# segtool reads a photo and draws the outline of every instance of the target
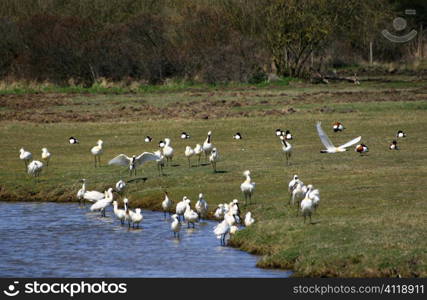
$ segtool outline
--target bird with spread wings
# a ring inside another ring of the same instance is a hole
[[[153,153],[149,152],[145,152],[137,156],[135,155],[131,156],[133,157],[128,157],[127,155],[123,154],[121,154],[110,160],[108,164],[111,165],[127,166],[129,167],[130,175],[134,174],[136,177],[136,171],[138,166],[140,166],[149,161],[154,161],[159,159],[161,158],[157,155]]]
[[[333,153],[344,152],[348,150],[346,148],[351,146],[357,143],[361,140],[361,136],[358,137],[344,144],[337,147],[334,146],[329,138],[323,130],[321,126],[321,122],[317,122],[317,126],[316,124],[318,134],[322,143],[326,148],[326,150],[322,150],[319,152],[324,153]]]

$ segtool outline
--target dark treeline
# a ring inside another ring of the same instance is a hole
[[[318,72],[330,67],[338,68],[363,62],[387,62],[409,60],[425,56],[424,44],[427,9],[425,0],[267,0],[108,0],[0,0],[0,77],[21,80],[49,81],[63,85],[72,80],[77,84],[90,85],[100,78],[106,78],[113,81],[138,81],[154,84],[170,79],[212,83],[227,82],[257,82],[265,80],[268,73],[275,73],[281,76],[308,77],[314,71]],[[408,21],[408,28],[416,28],[419,33],[416,38],[405,44],[394,44],[382,37],[381,30],[388,29],[393,33],[392,22],[398,15]],[[404,16],[405,8],[416,8],[416,16]]]

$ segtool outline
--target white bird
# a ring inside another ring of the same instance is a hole
[[[214,213],[214,217],[219,221],[221,221],[224,217],[225,212],[224,205],[225,204],[219,204],[217,208]]]
[[[119,209],[118,207],[118,203],[117,201],[113,201],[113,211],[115,215],[120,221],[122,225],[124,224],[125,216],[126,214],[124,209]]]
[[[200,193],[199,196],[199,198],[195,205],[196,212],[197,212],[201,219],[205,219],[207,215],[208,211],[208,205],[205,199],[204,198],[202,193]]]
[[[246,180],[242,183],[240,187],[245,199],[245,205],[246,205],[248,201],[247,201],[249,198],[249,204],[251,201],[252,195],[255,189],[255,182],[252,182],[250,177],[250,173],[251,174],[249,170],[245,170],[243,174],[246,178]]]
[[[242,139],[242,135],[238,132],[234,135],[233,134],[233,139],[240,140]]]
[[[286,140],[284,136],[280,136],[281,141],[283,146],[282,145],[282,149],[285,154],[286,160],[288,165],[289,165],[289,161],[291,157],[292,151],[292,145],[288,142]]]
[[[253,224],[255,221],[251,214],[251,212],[247,212],[245,216],[244,223],[246,227],[247,227]]]
[[[202,148],[205,154],[205,160],[207,160],[207,159],[214,147],[213,147],[211,135],[213,134],[211,133],[213,132],[209,131],[207,137],[202,146]]]
[[[299,180],[299,179],[298,175],[294,175],[292,180],[290,181],[288,185],[288,189],[289,193],[293,193],[292,192],[296,184]]]
[[[94,156],[95,162],[95,168],[98,164],[99,167],[101,162],[100,157],[102,155],[103,151],[103,142],[102,140],[98,140],[97,143],[97,145],[91,148],[91,152]]]
[[[31,152],[29,152],[25,150],[23,149],[25,148],[22,148],[18,151],[20,151],[20,155],[19,158],[24,161],[25,167],[27,171],[27,167],[30,160],[32,160],[32,156]]]
[[[188,133],[184,132],[182,132],[180,137],[182,138],[180,139],[189,139],[190,137],[190,135]]]
[[[361,140],[361,136],[358,137],[340,146],[336,147],[333,145],[329,138],[326,134],[321,127],[321,122],[317,122],[317,130],[321,141],[326,148],[326,150],[321,150],[320,153],[335,153],[347,151],[347,149],[346,148],[351,146],[355,144]]]
[[[195,154],[194,150],[189,146],[186,146],[185,153],[184,153],[188,160],[188,164],[190,168],[191,166],[191,160],[190,160],[193,155]]]
[[[145,152],[137,156],[135,155],[131,156],[133,157],[128,157],[127,155],[123,154],[121,154],[117,156],[110,160],[108,164],[111,165],[127,166],[129,167],[130,175],[134,174],[135,176],[137,171],[137,167],[141,166],[145,163],[149,161],[158,160],[160,157],[153,153],[149,152]]]
[[[130,227],[130,223],[131,221],[128,205],[128,201],[130,201],[126,198],[123,199],[125,214],[124,221],[127,222],[128,222],[128,227]]]
[[[117,192],[120,193],[125,190],[126,185],[125,181],[121,180],[120,180],[116,183],[115,187]]]
[[[241,224],[240,210],[239,206],[238,201],[239,200],[235,199],[228,205],[229,209],[228,210],[235,220],[236,223]]]
[[[165,190],[164,194],[165,194],[164,200],[162,202],[162,208],[164,213],[164,217],[166,220],[166,212],[168,212],[170,216],[170,211],[172,207],[173,203],[171,199],[169,197],[167,192]]]
[[[184,214],[186,209],[187,204],[187,200],[189,200],[185,195],[182,200],[183,201],[181,201],[177,203],[175,211],[179,218],[183,217]]]
[[[301,208],[301,212],[304,217],[304,224],[306,221],[306,217],[309,216],[310,220],[310,224],[311,222],[311,216],[314,210],[314,207],[313,202],[309,197],[310,188],[308,190],[305,197],[301,202],[300,206]]]
[[[278,128],[278,130],[277,128],[275,132],[276,136],[278,136],[279,137],[283,135],[283,131],[282,130]]]
[[[148,143],[152,141],[152,138],[150,136],[146,136],[144,140],[147,144]]]
[[[47,148],[42,148],[42,152],[41,156],[44,161],[46,162],[46,166],[50,165],[49,164],[50,156],[51,158],[51,153],[49,152]]]
[[[214,227],[214,233],[220,241],[221,245],[225,246],[226,242],[227,235],[229,234],[230,229],[231,225],[224,219],[223,221]]]
[[[178,219],[178,215],[176,214],[174,214],[171,216],[172,222],[170,227],[172,232],[174,233],[174,237],[178,237],[179,239],[179,235],[181,228],[181,224],[179,220]]]
[[[167,166],[172,161],[173,157],[174,150],[171,146],[171,141],[169,138],[165,138],[164,141],[164,145],[162,148],[163,154],[167,161]]]
[[[198,166],[200,166],[200,163],[201,155],[203,151],[202,146],[199,144],[198,143],[194,149],[194,154],[198,156]]]
[[[36,160],[32,160],[28,165],[28,171],[27,169],[28,174],[33,176],[38,178],[44,166],[42,162]]]
[[[209,158],[209,160],[212,166],[214,173],[218,172],[217,171],[216,166],[218,160],[219,162],[220,157],[218,152],[216,148],[214,147],[211,151]]]
[[[69,139],[69,143],[72,144],[78,144],[79,142],[79,140],[78,139],[74,137],[70,137]]]
[[[163,169],[165,165],[164,160],[164,156],[161,147],[161,149],[154,152],[154,154],[158,156],[159,158],[155,161],[157,162],[157,166],[159,174],[159,176],[163,175]]]
[[[314,189],[313,185],[309,184],[308,186],[307,184],[307,192],[308,198],[309,198],[312,200],[314,209],[315,211],[319,205],[320,201],[320,193],[318,189]]]
[[[141,210],[140,208],[136,208],[135,211],[129,210],[129,214],[133,229],[135,226],[135,224],[138,229],[139,227],[139,225],[143,219],[143,214],[142,216]]]
[[[98,211],[98,209],[101,213],[101,216],[105,217],[105,209],[112,203],[113,199],[113,192],[112,194],[113,189],[111,188],[110,188],[105,192],[105,196],[103,199],[99,200],[93,204],[90,208],[90,211]]]
[[[406,133],[405,133],[401,130],[399,130],[396,135],[397,138],[402,138],[406,137]]]
[[[302,181],[298,181],[293,189],[291,197],[292,205],[294,205],[296,199],[302,199],[304,196],[307,190],[307,188]],[[298,201],[297,210],[298,211],[299,209],[299,203]]]
[[[101,200],[105,198],[105,193],[103,193],[96,191],[87,191],[86,188],[86,179],[82,179],[81,181],[83,182],[82,187],[77,193],[77,197],[79,200],[83,200],[83,204],[84,204],[84,200],[87,200],[91,202],[95,202]]]
[[[193,210],[191,208],[188,200],[186,201],[188,201],[184,215],[184,219],[187,221],[188,229],[190,225],[191,222],[193,228],[195,228],[195,224],[194,223],[199,221],[199,217],[197,213]]]

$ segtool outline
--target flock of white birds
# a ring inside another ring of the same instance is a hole
[[[106,209],[112,204],[114,214],[123,226],[126,222],[129,227],[138,227],[143,219],[140,207],[133,210],[129,207],[129,199],[123,198],[124,209],[119,208],[118,201],[114,200],[114,192],[122,195],[126,187],[126,182],[122,180],[117,181],[115,188],[110,188],[103,192],[86,190],[86,180],[82,178],[82,188],[76,193],[79,201],[88,201],[93,203],[90,207],[90,211],[99,211],[104,218]],[[201,192],[199,198],[194,207],[195,211],[191,207],[191,201],[186,195],[175,207],[175,213],[173,214],[173,202],[166,191],[161,205],[166,219],[167,212],[171,217],[170,229],[178,239],[182,224],[187,223],[187,227],[195,227],[195,223],[208,217],[208,205]],[[247,227],[256,222],[249,211],[242,220],[240,214],[239,201],[235,198],[232,202],[219,204],[212,216],[220,223],[215,226],[213,232],[224,246],[228,237],[238,231],[240,225]],[[109,165],[127,166],[131,175],[137,175],[137,168],[150,161],[156,161],[159,175],[163,175],[163,167],[172,163],[175,151],[171,144],[171,139],[167,138],[159,142],[159,150],[154,152],[145,152],[139,155],[128,156],[124,154],[119,154],[108,162]],[[290,195],[289,204],[297,206],[297,217],[301,211],[305,224],[307,216],[310,220],[320,203],[320,195],[319,190],[314,188],[311,184],[306,185],[299,179],[298,175],[294,175],[288,186],[288,191]],[[211,165],[214,172],[217,172],[216,164],[220,159],[218,149],[212,144],[212,133],[210,130],[203,144],[198,144],[193,148],[186,146],[184,154],[188,161],[188,166],[191,167],[191,157],[197,156],[197,163],[199,167],[202,154]],[[21,147],[19,158],[24,161],[25,167],[28,174],[37,177],[41,174],[44,165],[48,166],[51,155],[47,148],[42,148],[41,157],[43,161],[34,160],[31,153]],[[355,138],[336,148],[322,128],[321,123],[317,121],[316,128],[322,144],[327,148],[319,152],[324,153],[337,153],[347,151],[347,148],[360,142],[361,136]],[[283,131],[277,128],[276,135],[280,139],[287,164],[290,163],[293,148],[290,141],[294,138],[289,130]],[[251,203],[256,184],[251,180],[251,171],[247,170],[243,172],[245,179],[240,186],[246,205]],[[101,164],[101,157],[103,153],[103,140],[98,140],[96,145],[89,150],[94,157],[94,166],[98,168]],[[368,147],[364,144],[359,144],[355,147],[355,151],[361,154],[368,152]],[[337,122],[332,125],[333,132],[339,132],[345,129],[342,123]],[[393,140],[389,147],[390,150],[398,150],[397,141]],[[396,138],[407,137],[403,130],[398,130]],[[79,140],[74,137],[69,137],[69,144],[78,144]],[[240,140],[244,137],[238,132],[233,135],[233,139]],[[180,138],[189,139],[191,135],[182,131]],[[144,140],[148,143],[153,140],[149,135]]]

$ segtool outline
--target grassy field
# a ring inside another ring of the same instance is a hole
[[[256,184],[255,203],[243,208],[243,212],[250,210],[257,222],[253,226],[241,231],[231,240],[232,244],[244,250],[263,255],[258,266],[293,269],[296,276],[427,276],[427,243],[425,231],[427,216],[427,200],[425,189],[427,174],[427,96],[426,81],[415,81],[367,82],[359,86],[344,84],[317,86],[300,83],[274,87],[211,88],[168,92],[160,91],[138,94],[76,94],[72,93],[4,94],[0,97],[0,154],[3,159],[0,170],[0,200],[75,201],[75,194],[80,187],[79,179],[86,177],[89,189],[104,190],[120,179],[131,180],[126,169],[106,165],[107,161],[119,153],[131,155],[156,150],[158,140],[170,137],[175,151],[173,165],[165,169],[166,176],[158,176],[155,164],[146,164],[140,171],[137,178],[148,177],[147,181],[129,182],[127,195],[132,205],[159,210],[164,190],[168,190],[175,203],[186,194],[195,203],[199,191],[204,193],[212,211],[218,203],[229,202],[235,198],[243,200],[240,190],[244,170],[249,169]],[[288,205],[287,184],[295,173],[307,184],[312,183],[321,192],[321,204],[313,219],[313,224],[303,224],[303,217],[296,217],[296,208]],[[184,153],[185,146],[203,142],[209,129],[213,131],[213,142],[222,157],[216,174],[209,165],[189,168]],[[360,156],[351,149],[345,153],[330,155],[318,153],[322,146],[315,130],[315,122],[320,120],[333,141],[339,144],[359,135],[370,150],[368,155]],[[47,147],[53,156],[49,166],[38,180],[26,176],[23,162],[18,159],[20,146],[32,152],[35,158],[40,159],[41,147]],[[292,165],[286,166],[279,141],[274,133],[276,128],[289,129],[294,133]],[[93,158],[89,151],[99,138],[105,141],[101,168],[93,168]],[[398,129],[403,129],[409,136],[398,143],[401,151],[389,151],[388,146]],[[343,133],[332,133],[331,124],[339,119],[347,128]],[[68,143],[68,136],[77,136],[82,143],[73,146]],[[181,130],[190,133],[191,140],[180,140]],[[239,130],[244,139],[236,142],[231,136]],[[150,145],[143,140],[147,134],[154,138]]]

